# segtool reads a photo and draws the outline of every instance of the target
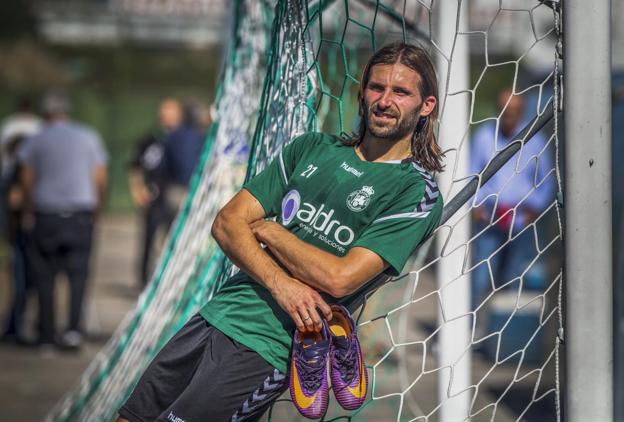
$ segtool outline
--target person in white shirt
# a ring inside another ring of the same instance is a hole
[[[24,342],[22,317],[25,309],[27,296],[33,285],[28,269],[26,247],[29,233],[22,228],[20,223],[23,204],[23,191],[18,179],[19,172],[16,158],[19,150],[27,139],[41,131],[42,121],[33,111],[32,103],[29,97],[25,96],[18,99],[15,112],[4,119],[0,128],[0,180],[2,228],[2,232],[11,248],[11,277],[13,285],[13,295],[11,309],[2,333],[2,340]]]

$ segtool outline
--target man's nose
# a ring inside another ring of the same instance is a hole
[[[381,96],[381,97],[377,103],[378,104],[380,108],[386,108],[390,107],[391,104],[392,106],[392,91],[388,90],[385,90]]]

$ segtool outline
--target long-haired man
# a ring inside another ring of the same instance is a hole
[[[121,418],[136,421],[159,420],[210,421],[257,420],[288,385],[287,374],[293,332],[320,332],[323,328],[323,319],[332,319],[330,305],[353,294],[368,281],[383,272],[394,275],[399,273],[410,255],[437,225],[441,216],[442,200],[431,173],[442,170],[442,155],[435,138],[434,127],[438,109],[436,76],[429,56],[421,47],[398,43],[383,47],[372,56],[363,73],[360,89],[361,129],[350,139],[319,133],[304,134],[285,147],[266,169],[246,184],[219,213],[212,227],[213,236],[230,259],[241,269],[164,348],[151,364],[128,401],[120,411]]]

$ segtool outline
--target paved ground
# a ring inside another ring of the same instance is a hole
[[[114,217],[108,216],[103,219],[99,228],[93,269],[94,273],[89,294],[90,302],[88,313],[87,324],[91,339],[79,353],[56,353],[52,355],[42,354],[36,349],[5,345],[0,345],[0,409],[2,420],[41,421],[49,410],[78,379],[93,357],[112,333],[127,311],[132,308],[139,293],[133,278],[137,235],[135,220],[131,217]],[[0,315],[6,315],[10,293],[6,272],[3,270],[0,282]],[[59,310],[65,311],[66,286],[64,280],[60,280],[57,290],[57,295]],[[32,323],[35,302],[31,302],[27,320]],[[2,267],[7,268],[4,261]]]
[[[0,409],[2,420],[41,421],[47,412],[77,380],[97,351],[114,330],[128,310],[132,308],[139,293],[133,277],[137,235],[136,221],[132,217],[108,216],[102,220],[98,233],[87,325],[92,339],[80,353],[43,355],[35,349],[0,344]],[[535,380],[530,377],[520,380],[520,376],[533,368],[524,368],[516,377],[517,382],[510,387],[510,380],[514,379],[515,365],[499,365],[480,385],[474,409],[485,408],[483,412],[472,419],[476,422],[490,421],[497,397],[504,396],[496,407],[495,421],[554,421],[552,396],[533,405],[531,412],[519,418],[527,404],[531,402]],[[437,378],[435,373],[426,375],[409,389],[415,368],[423,361],[423,348],[414,347],[401,354],[395,354],[380,365],[376,374],[376,395],[405,391],[403,411],[398,420],[425,420],[417,417],[432,411],[436,404]],[[396,396],[371,402],[355,420],[362,421],[379,421],[396,420],[400,397]],[[435,311],[432,304],[422,304],[410,311],[408,335],[412,338],[426,338],[431,330]],[[271,420],[277,422],[298,420],[291,403],[281,402],[275,406]],[[475,353],[472,368],[475,384],[492,367],[492,363]],[[6,274],[2,271],[0,281],[0,315],[6,314],[10,292]],[[388,349],[388,345],[380,341],[377,349],[369,344],[367,362],[378,360]],[[402,289],[390,290],[379,295],[382,303],[398,303],[403,293]],[[59,309],[65,310],[66,283],[60,282],[58,292]],[[344,411],[331,407],[327,420],[343,420]],[[434,289],[430,275],[423,279],[423,288]],[[548,386],[553,375],[550,370],[541,382]],[[427,358],[429,363],[435,354],[428,350]],[[361,337],[366,342],[366,331],[362,328]],[[34,313],[30,312],[28,320],[32,323]],[[438,418],[434,416],[428,420],[434,422]],[[402,366],[397,359],[404,359]]]

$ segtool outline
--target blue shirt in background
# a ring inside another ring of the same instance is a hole
[[[95,171],[98,166],[106,165],[108,161],[108,156],[99,136],[93,129],[68,120],[62,120],[45,125],[39,133],[29,138],[18,152],[18,161],[34,168],[35,176],[33,198],[36,211],[50,213],[80,211],[94,211],[98,205],[98,194],[95,182]]]
[[[476,195],[476,205],[485,202],[488,210],[492,210],[495,202],[498,212],[503,212],[516,206],[516,217],[514,227],[519,228],[524,227],[527,222],[526,211],[530,210],[534,212],[542,212],[554,199],[555,183],[556,179],[552,157],[553,153],[552,149],[553,143],[548,144],[542,133],[537,133],[499,170],[492,177],[487,183],[480,187]],[[475,131],[472,141],[470,166],[471,174],[479,174],[495,155],[507,146],[512,140],[499,131],[496,133],[496,125],[493,121],[485,124]],[[521,123],[518,127],[523,128],[527,123]]]
[[[184,186],[188,185],[201,156],[204,145],[206,134],[202,131],[190,125],[184,125],[171,132],[165,142],[165,169],[167,176],[168,182]]]

